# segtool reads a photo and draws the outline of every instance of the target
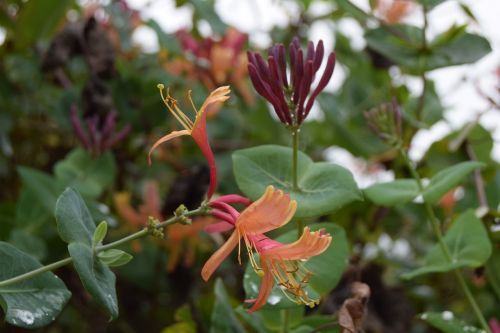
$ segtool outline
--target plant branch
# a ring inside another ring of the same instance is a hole
[[[444,240],[440,227],[440,222],[436,216],[433,209],[428,201],[423,198],[423,203],[434,233],[438,241],[438,243],[447,261],[451,263],[454,261]],[[492,333],[481,311],[463,277],[459,269],[455,268],[453,271],[459,283],[461,288],[474,312],[477,319],[485,332]],[[400,147],[399,151],[413,178],[416,180],[420,193],[423,193],[424,187],[421,179],[415,168],[409,159],[404,149]]]
[[[111,243],[97,247],[94,252],[98,253],[118,246],[138,238],[141,238],[150,234],[155,230],[160,229],[169,225],[177,223],[184,217],[198,215],[202,215],[207,212],[207,208],[204,205],[196,209],[186,212],[179,216],[174,216],[166,220],[159,223],[152,228],[145,228],[141,230]],[[11,278],[6,280],[0,281],[0,288],[6,287],[6,286],[24,281],[46,272],[51,271],[64,266],[72,262],[74,260],[70,257],[68,257],[63,259],[36,269]]]
[[[488,208],[488,204],[487,199],[484,182],[479,168],[475,169],[473,174],[474,176],[474,181],[477,195],[480,207]],[[467,154],[471,161],[476,161],[478,160],[476,155],[470,144],[469,140],[465,140],[465,149]]]

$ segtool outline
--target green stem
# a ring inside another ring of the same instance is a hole
[[[174,216],[154,226],[154,229],[145,228],[139,231],[111,243],[97,247],[95,248],[96,253],[113,248],[138,238],[146,236],[152,233],[153,230],[162,228],[171,224],[177,223],[183,217],[205,214],[207,208],[203,206],[194,210],[186,212],[181,216]],[[72,257],[68,257],[56,262],[43,266],[36,269],[14,277],[6,280],[0,281],[0,288],[30,279],[40,274],[65,266],[73,261]]]
[[[298,181],[298,160],[299,138],[299,129],[298,127],[294,127],[293,129],[292,127],[292,148],[293,152],[292,161],[292,170],[293,188],[294,192],[299,190]]]
[[[474,312],[475,315],[481,326],[487,333],[492,333],[481,311],[463,277],[459,269],[455,268],[453,271],[459,283],[461,288]],[[448,262],[453,263],[453,258],[444,240],[440,227],[440,222],[436,216],[433,209],[428,201],[423,198],[423,203],[434,233],[438,241],[440,247]],[[424,188],[420,177],[415,168],[409,159],[404,149],[400,147],[399,151],[413,178],[416,180],[420,193],[423,193]]]
[[[284,333],[288,333],[289,331],[289,310],[287,309],[283,309],[280,314],[281,314],[282,327],[281,332]]]

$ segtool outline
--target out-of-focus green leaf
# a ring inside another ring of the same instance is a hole
[[[243,307],[244,306],[238,306],[235,310],[235,311],[242,320],[256,333],[268,333],[268,331],[264,325],[262,321],[262,317],[261,315],[262,311],[252,313],[248,313]]]
[[[45,326],[51,323],[59,314],[72,294],[60,279],[51,272],[46,272],[22,282],[0,287],[0,303],[5,313],[5,320],[9,323],[16,326],[32,329]],[[43,267],[38,261],[8,243],[0,242],[0,282],[38,268]]]
[[[73,263],[82,283],[85,288],[98,304],[102,306],[110,315],[112,319],[118,318],[118,305],[115,287],[115,282],[116,278],[114,274],[108,267],[95,257],[91,247],[86,244],[78,242],[73,242],[68,245],[69,253],[73,259]]]
[[[228,296],[223,283],[221,279],[217,279],[215,283],[214,294],[215,292],[215,302],[214,307],[212,312],[210,333],[222,333],[226,332],[229,333],[233,332],[238,333],[242,333],[246,332],[244,328],[239,321],[229,301]]]
[[[195,9],[195,14],[194,12],[195,19],[203,19],[207,21],[214,32],[222,36],[226,30],[227,26],[220,18],[217,14],[214,9],[214,0],[191,0],[190,3]]]
[[[379,205],[392,206],[405,203],[411,201],[417,197],[419,193],[419,189],[416,181],[412,179],[399,179],[389,182],[375,184],[363,190],[366,197],[373,202]]]
[[[429,127],[443,118],[444,107],[442,106],[440,97],[436,94],[435,85],[432,81],[428,80],[426,82],[426,93],[423,101],[423,105],[421,106],[420,96],[416,97],[411,97],[404,106],[405,113],[408,118],[408,121],[418,127]]]
[[[275,331],[279,331],[284,325],[284,317],[287,316],[288,318],[288,327],[293,328],[297,326],[301,323],[304,318],[305,312],[305,308],[302,306],[296,306],[296,307],[285,309],[262,309],[258,311],[258,313],[262,319],[265,326],[268,330]],[[285,313],[286,310],[289,313]]]
[[[353,17],[360,22],[364,23],[369,19],[369,15],[362,10],[358,7],[353,4],[352,1],[346,0],[336,0],[335,3],[338,7]]]
[[[155,31],[157,35],[160,48],[164,49],[169,51],[169,53],[176,54],[181,54],[182,50],[177,39],[174,34],[169,34],[165,33],[159,24],[154,19],[150,19],[144,23]]]
[[[306,155],[300,152],[298,156],[298,191],[293,191],[292,174],[292,149],[285,147],[273,145],[266,145],[235,151],[233,155],[233,169],[238,186],[243,193],[254,200],[262,195],[269,184],[290,194],[291,198],[297,200],[298,205],[296,217],[312,217],[329,213],[353,201],[363,199],[350,172],[344,168],[334,164],[323,162],[315,163]]]
[[[428,49],[423,49],[422,34],[421,29],[413,26],[403,25],[393,25],[386,27],[379,27],[366,32],[365,37],[369,46],[376,51],[400,65],[404,69],[413,74],[420,74],[424,72],[439,68],[464,64],[475,62],[490,52],[491,48],[488,41],[484,38],[480,36],[462,31],[456,30],[454,33],[446,32],[436,37],[437,45],[433,46],[433,41],[430,41]]]
[[[55,180],[53,177],[43,172],[26,167],[18,167],[18,171],[24,186],[26,187],[34,194],[45,210],[51,213],[53,212],[59,194],[63,189]]]
[[[63,186],[75,188],[84,196],[92,198],[98,197],[106,187],[113,183],[116,172],[116,166],[112,154],[107,152],[97,157],[93,157],[87,152],[81,148],[77,148],[70,153],[64,160],[57,163],[54,168],[54,173],[58,180]]]
[[[475,169],[484,166],[484,163],[473,161],[467,161],[449,167],[439,172],[431,178],[430,183],[425,187],[423,195],[425,200],[431,203],[435,203],[439,201],[443,195],[456,186],[460,184],[467,175]]]
[[[440,4],[448,0],[420,0],[420,4],[421,2],[424,6],[425,5],[427,11],[428,11]]]
[[[45,37],[52,33],[57,26],[64,18],[66,11],[75,0],[45,0],[43,1],[29,1],[23,6],[16,23],[16,34],[14,39],[17,47],[22,48],[29,47],[38,37]]]
[[[21,229],[14,229],[11,233],[8,241],[17,248],[26,253],[32,256],[38,260],[43,260],[47,254],[47,246],[44,240],[29,232],[25,230]]]
[[[96,228],[94,223],[85,203],[78,192],[68,187],[61,195],[57,201],[55,213],[59,235],[66,243],[79,242],[91,246],[94,233]]]
[[[500,299],[500,265],[498,264],[500,261],[500,250],[495,249],[492,254],[492,255],[486,264],[486,273],[488,281],[492,288],[496,294],[498,299]]]
[[[320,229],[325,229],[333,238],[332,243],[326,251],[320,255],[311,258],[303,265],[314,275],[310,278],[307,290],[311,298],[317,298],[330,292],[338,283],[348,263],[349,249],[347,239],[344,230],[340,227],[331,223],[318,223],[309,225],[312,231],[316,231]],[[247,299],[255,299],[258,294],[260,287],[260,279],[255,273],[249,263],[244,274],[244,287]],[[292,308],[297,307],[297,304],[291,302],[279,287],[275,286],[264,309],[275,309]],[[297,234],[296,230],[292,230],[280,236],[276,240],[283,243],[291,243],[297,239]]]
[[[440,313],[438,312],[428,312],[424,313],[419,316],[425,322],[442,332],[449,333],[480,333],[484,332],[483,330],[467,324],[463,321],[455,317],[451,311],[444,311]]]
[[[448,260],[438,244],[434,245],[430,250],[426,256],[424,265],[421,267],[408,273],[404,274],[404,278],[413,278],[420,275],[435,272],[445,272],[462,267],[478,267],[484,264],[490,256],[492,251],[492,246],[485,228],[481,220],[476,217],[474,211],[469,210],[458,217],[446,233],[444,237],[444,241],[450,252],[451,260]]]

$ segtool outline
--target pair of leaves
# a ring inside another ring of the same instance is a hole
[[[414,26],[398,24],[400,25],[383,26],[367,31],[365,35],[368,46],[399,65],[410,73],[415,74],[420,74],[435,69],[450,66],[460,65],[474,62],[480,59],[491,51],[489,43],[485,38],[477,35],[465,32],[465,26],[453,26],[449,29],[441,34],[436,36],[434,40],[427,43],[427,48],[423,48],[424,44],[422,38],[423,34],[422,29]]]
[[[432,204],[437,203],[441,198],[445,194],[456,186],[460,184],[467,175],[475,169],[483,166],[483,163],[473,161],[463,162],[445,169],[439,172],[431,178],[429,183],[421,194],[416,181],[412,179],[399,179],[391,182],[375,184],[364,190],[365,196],[373,202],[379,205],[392,206],[412,201],[419,195],[423,195],[424,200]]]
[[[311,298],[317,298],[333,290],[339,281],[347,265],[349,256],[349,248],[345,232],[340,226],[330,223],[318,223],[309,225],[312,231],[323,229],[332,236],[332,242],[327,250],[320,255],[311,258],[303,265],[314,275],[309,279],[308,293]],[[243,281],[247,299],[255,299],[260,288],[261,280],[253,270],[249,263],[246,268]],[[275,286],[264,309],[281,309],[297,307],[296,303],[291,302],[279,287]],[[276,238],[277,241],[284,243],[291,243],[297,239],[297,234],[296,230],[292,230]]]
[[[487,231],[482,222],[475,216],[474,211],[470,210],[457,217],[457,219],[449,229],[444,237],[444,242],[449,250],[451,257],[451,261],[447,258],[438,243],[432,247],[426,256],[424,266],[403,275],[404,278],[410,279],[420,275],[435,272],[444,272],[463,267],[478,267],[484,264],[488,259],[492,252],[492,246],[489,239]]]
[[[294,190],[292,178],[292,148],[273,145],[264,145],[236,151],[232,156],[234,174],[239,188],[247,196],[253,200],[257,199],[264,193],[267,186],[271,185],[290,194],[291,198],[297,200],[298,206],[295,216],[299,218],[314,217],[330,213],[351,202],[362,198],[355,182],[350,172],[344,168],[334,164],[325,162],[314,162],[304,153],[298,152],[298,164],[297,169],[299,190]]]

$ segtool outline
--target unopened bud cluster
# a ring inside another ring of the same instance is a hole
[[[364,113],[369,126],[377,136],[378,136],[389,145],[396,146],[400,144],[402,133],[402,120],[400,107],[396,100],[394,100],[390,103],[385,103]]]

